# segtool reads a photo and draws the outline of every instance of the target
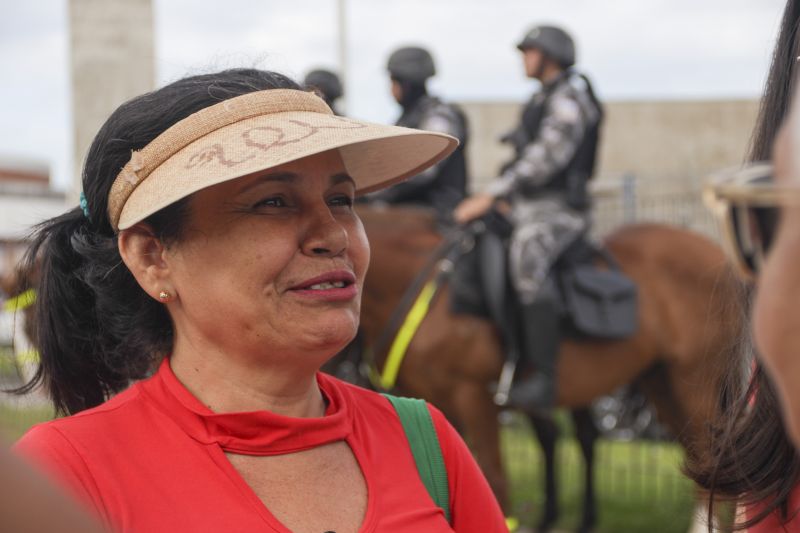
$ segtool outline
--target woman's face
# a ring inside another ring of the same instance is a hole
[[[361,294],[369,259],[369,247],[363,227],[353,208],[355,184],[347,174],[338,152],[334,150],[313,156],[254,175],[220,184],[198,192],[191,197],[189,219],[183,239],[168,250],[169,276],[177,297],[168,306],[176,328],[176,348],[187,343],[192,350],[212,348],[231,356],[250,358],[293,358],[295,364],[304,361],[316,367],[354,338],[358,326]]]
[[[783,402],[786,425],[796,445],[800,446],[800,207],[782,208],[780,226],[758,279],[757,294],[754,308],[753,325],[755,341],[760,355],[774,382]],[[800,134],[790,120],[789,127],[784,128],[777,140],[774,158],[776,181],[786,183],[793,182],[800,183],[800,170],[792,156],[800,138]],[[795,104],[793,114],[797,114],[798,110]]]

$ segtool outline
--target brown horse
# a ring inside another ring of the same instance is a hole
[[[690,454],[703,442],[704,423],[710,419],[717,397],[719,375],[734,353],[741,329],[740,282],[734,277],[720,248],[708,239],[685,230],[660,224],[625,226],[608,237],[604,243],[626,274],[638,284],[639,330],[632,338],[619,341],[563,341],[559,356],[558,381],[558,405],[574,410],[579,439],[590,462],[595,433],[585,409],[593,400],[633,381],[655,406],[660,421],[666,425]],[[433,304],[410,345],[398,376],[398,387],[403,394],[424,398],[440,408],[464,435],[500,501],[507,506],[506,480],[500,458],[498,412],[490,392],[500,373],[505,357],[498,332],[492,323],[473,316],[451,314],[446,286]],[[374,344],[402,296],[441,239],[432,216],[420,210],[359,208],[373,251],[362,303],[362,334],[365,347]],[[531,417],[546,455],[554,453],[555,429],[545,418]],[[588,529],[594,520],[594,509],[584,510],[583,527]],[[555,494],[549,494],[545,515],[555,515]],[[587,464],[587,497],[591,497],[591,464]],[[386,354],[374,354],[379,368]],[[551,470],[547,472],[548,483],[555,483]],[[544,516],[545,524],[556,517]]]

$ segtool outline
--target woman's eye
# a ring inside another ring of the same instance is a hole
[[[270,207],[284,207],[287,205],[283,198],[279,197],[270,197],[259,201],[253,206],[257,208]]]
[[[331,198],[329,202],[331,206],[348,206],[346,207],[353,206],[354,200],[351,196],[347,195],[338,195]]]

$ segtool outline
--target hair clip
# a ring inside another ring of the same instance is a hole
[[[88,207],[88,203],[84,192],[83,191],[80,193],[80,197],[79,204],[83,212],[84,216],[88,219],[90,218],[90,213]]]

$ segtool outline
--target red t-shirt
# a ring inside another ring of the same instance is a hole
[[[139,383],[100,406],[73,416],[34,426],[16,445],[17,451],[43,467],[68,486],[115,529],[128,532],[289,532],[267,509],[226,458],[225,452],[261,455],[287,453],[345,439],[358,460],[368,487],[368,506],[360,532],[429,533],[453,531],[483,533],[506,531],[503,515],[485,479],[462,440],[437,409],[430,407],[448,473],[453,528],[446,521],[442,511],[433,503],[419,477],[405,434],[392,405],[382,396],[319,373],[318,382],[329,403],[323,418],[290,418],[264,411],[215,415],[184,388],[165,361],[155,376]]]
[[[781,515],[779,510],[775,510],[759,523],[749,528],[747,533],[770,533],[777,532],[800,533],[800,486],[796,486],[789,495],[787,522],[784,523],[781,519]],[[747,509],[746,515],[748,519],[753,517],[764,508],[758,505],[755,505]]]

